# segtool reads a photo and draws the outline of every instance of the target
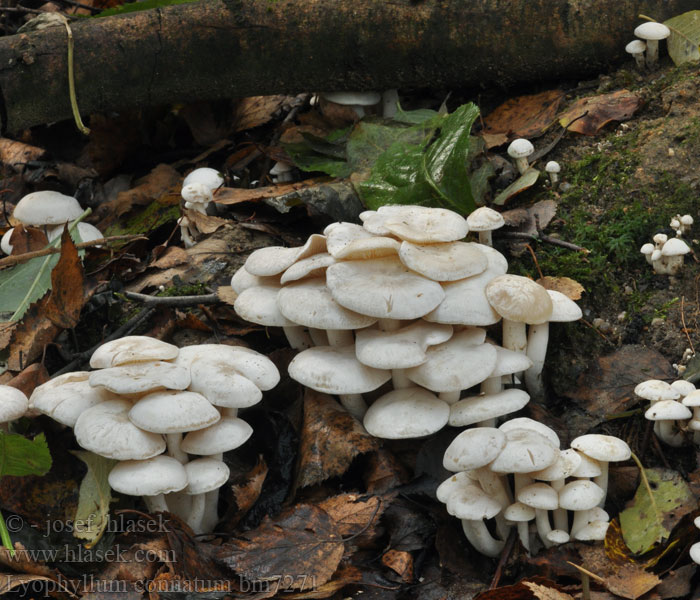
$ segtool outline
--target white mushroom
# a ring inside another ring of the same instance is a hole
[[[646,43],[643,40],[635,39],[627,44],[625,47],[625,51],[629,54],[631,54],[635,60],[637,68],[644,71],[645,65],[645,59],[644,54],[647,47]]]
[[[523,138],[519,138],[512,141],[508,147],[507,151],[510,156],[515,159],[516,166],[520,174],[525,173],[529,167],[528,156],[534,153],[534,147],[531,142]]]
[[[646,64],[649,69],[654,69],[658,61],[658,49],[659,41],[670,36],[670,30],[665,24],[654,22],[646,22],[636,27],[634,31],[635,36],[646,41]]]

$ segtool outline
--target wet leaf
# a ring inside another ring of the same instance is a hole
[[[377,529],[381,516],[387,505],[387,499],[376,496],[362,496],[358,494],[350,493],[331,497],[319,503],[319,507],[326,511],[336,524],[340,535],[347,539],[350,538],[353,546],[367,547],[377,535]]]
[[[164,196],[172,194],[179,199],[179,188],[183,177],[172,167],[164,164],[159,164],[149,173],[135,182],[131,188],[118,194],[115,200],[100,207],[100,214],[107,214],[113,217],[119,217],[127,213],[135,207],[148,205]]]
[[[183,214],[193,223],[197,230],[203,234],[210,234],[216,231],[222,227],[231,223],[231,221],[223,218],[202,214],[201,212],[192,210],[183,210]]]
[[[239,576],[250,583],[268,582],[277,584],[280,591],[307,589],[311,581],[317,586],[322,585],[331,579],[344,553],[344,544],[335,524],[325,511],[312,505],[298,504],[273,518],[267,517],[257,529],[242,533],[241,538],[222,544],[217,553],[217,560],[225,564]]]
[[[682,516],[695,508],[696,501],[688,485],[678,473],[669,470],[655,469],[645,469],[654,501],[650,498],[647,488],[641,483],[631,503],[619,516],[622,532],[625,542],[632,552],[639,554],[649,551],[656,544],[668,539],[672,529]]]
[[[568,130],[586,135],[595,135],[603,126],[612,121],[624,121],[629,119],[636,111],[641,101],[637,95],[627,90],[620,90],[612,93],[578,99],[560,117],[559,121],[562,127],[566,127],[576,118],[586,113],[583,117],[572,123]]]
[[[686,62],[700,60],[700,51],[698,45],[700,42],[700,10],[693,10],[674,17],[664,22],[671,30],[671,35],[666,39],[668,53],[675,65],[677,66]]]
[[[110,487],[107,478],[109,473],[117,461],[84,451],[73,451],[74,455],[80,459],[88,468],[80,486],[78,506],[75,516],[74,522],[76,526],[73,533],[75,537],[86,541],[85,547],[90,548],[100,540],[109,521],[109,505],[112,500]]]
[[[557,590],[555,583],[542,577],[532,577],[524,579],[513,585],[503,586],[483,592],[477,596],[477,600],[532,600],[537,597],[541,600],[573,600],[573,597]]]
[[[339,591],[344,587],[353,583],[361,583],[363,579],[363,575],[361,571],[355,567],[351,566],[340,566],[333,576],[333,579],[312,589],[298,592],[285,593],[283,597],[290,600],[304,600],[329,598]]]
[[[573,597],[552,587],[551,587],[528,581],[524,581],[523,585],[531,591],[534,597],[540,600],[573,600]]]
[[[537,280],[538,283],[549,290],[557,291],[565,295],[572,300],[576,301],[580,299],[585,289],[582,285],[573,279],[566,277],[558,277],[546,276]]]
[[[26,144],[18,141],[7,138],[0,138],[0,160],[3,164],[11,166],[17,169],[21,169],[27,162],[38,160],[43,157],[46,152],[44,149]]]
[[[51,272],[51,292],[45,306],[46,315],[52,323],[61,328],[73,328],[77,325],[85,299],[83,290],[84,280],[82,264],[78,251],[66,227],[61,237],[61,251],[59,260]]]
[[[560,90],[549,90],[538,94],[521,96],[507,100],[484,118],[484,134],[492,136],[499,134],[507,134],[511,137],[533,138],[542,135],[549,126],[555,121],[557,112],[565,94]],[[487,138],[486,142],[488,147],[492,147]],[[501,140],[494,137],[494,141]],[[494,144],[499,145],[504,142]]]
[[[232,493],[235,504],[223,519],[226,530],[232,530],[257,501],[260,497],[263,485],[268,474],[268,468],[262,456],[260,456],[258,462],[249,472],[245,474],[245,480],[239,483],[236,483],[231,486]]]
[[[661,580],[658,576],[645,570],[640,566],[632,564],[620,565],[615,573],[605,577],[604,585],[610,592],[618,596],[631,600],[635,600],[657,586]]]
[[[533,186],[539,178],[540,171],[531,167],[517,179],[502,191],[494,198],[493,203],[500,206],[505,204],[509,199]]]

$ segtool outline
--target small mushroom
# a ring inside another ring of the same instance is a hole
[[[357,92],[350,91],[346,92],[325,92],[321,93],[321,97],[326,101],[344,106],[348,106],[353,109],[359,119],[365,116],[365,107],[377,105],[381,100],[381,95],[376,92]]]
[[[488,207],[484,206],[476,209],[468,215],[467,222],[470,231],[478,232],[479,236],[479,243],[488,246],[492,246],[492,231],[505,226],[505,221],[502,215],[498,212]]]
[[[654,251],[654,244],[650,243],[646,243],[640,248],[640,252],[644,255],[646,260],[648,264],[652,265],[652,255]]]
[[[363,423],[367,432],[376,437],[387,439],[402,439],[423,437],[435,433],[444,427],[447,423],[450,410],[449,405],[427,390],[419,387],[408,387],[392,391],[378,398],[369,408],[364,416]]]
[[[649,407],[645,413],[645,418],[659,423],[658,434],[659,438],[667,444],[673,447],[679,447],[683,445],[685,441],[684,437],[678,429],[677,421],[687,420],[691,418],[693,413],[689,408],[680,402],[673,400],[660,400]]]
[[[225,463],[220,460],[208,457],[192,460],[185,465],[188,483],[183,493],[193,496],[189,515],[186,523],[191,527],[195,534],[208,533],[218,520],[217,506],[218,502],[218,489],[225,484],[229,476],[229,469]]]
[[[552,189],[555,190],[558,188],[559,175],[561,168],[558,162],[552,160],[547,162],[545,166],[545,170],[549,176]]]
[[[626,44],[625,51],[629,54],[635,59],[637,68],[640,70],[644,70],[645,66],[645,59],[644,54],[647,47],[646,43],[643,40],[636,39]]]
[[[646,22],[636,27],[634,31],[635,36],[646,41],[646,64],[649,69],[654,69],[658,62],[658,51],[659,41],[668,38],[671,32],[667,26],[661,23],[653,22]]]
[[[631,451],[627,443],[617,437],[599,434],[585,434],[574,439],[570,444],[571,448],[577,450],[598,461],[601,469],[601,474],[595,478],[595,482],[603,491],[603,497],[607,491],[608,479],[608,463],[628,460],[631,455]]]
[[[509,156],[515,159],[516,166],[520,174],[524,174],[528,170],[529,166],[528,158],[527,157],[534,153],[534,147],[530,141],[522,138],[519,138],[512,141],[507,150]]]

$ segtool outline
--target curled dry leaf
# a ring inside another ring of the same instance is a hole
[[[54,325],[66,329],[73,328],[77,325],[85,299],[84,292],[84,276],[82,264],[76,247],[65,227],[61,239],[61,252],[59,260],[51,272],[51,291],[45,306],[46,315]]]
[[[639,96],[628,90],[620,90],[612,93],[578,99],[560,116],[559,121],[562,126],[566,127],[571,123],[567,130],[586,135],[595,135],[603,126],[612,121],[624,121],[630,119],[636,111],[641,101]],[[576,119],[585,113],[582,118]],[[578,120],[572,123],[574,119]]]
[[[395,550],[391,549],[384,553],[381,560],[383,565],[389,568],[401,577],[402,581],[408,583],[412,582],[414,577],[413,558],[409,552]]]
[[[48,244],[48,240],[44,232],[40,229],[33,227],[26,227],[21,224],[17,224],[14,228],[9,241],[12,247],[12,255],[16,255],[41,250]]]
[[[576,301],[580,299],[585,289],[582,285],[573,279],[566,277],[558,277],[546,276],[537,280],[537,282],[548,290],[557,291],[565,295],[572,300]]]
[[[307,179],[301,182],[288,183],[257,188],[253,189],[237,188],[220,188],[214,194],[214,201],[218,204],[230,205],[245,202],[253,202],[284,195],[325,182],[328,178],[315,178],[313,179]]]
[[[38,160],[47,152],[43,149],[14,140],[6,138],[0,138],[0,160],[4,165],[8,165],[14,168],[22,168],[28,162]]]
[[[29,398],[35,388],[49,380],[50,376],[45,366],[40,363],[35,363],[30,365],[14,377],[7,382],[7,384],[20,390]]]

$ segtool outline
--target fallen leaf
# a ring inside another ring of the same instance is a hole
[[[225,137],[229,129],[229,124],[221,119],[215,113],[210,102],[206,101],[198,101],[196,102],[188,103],[179,110],[178,114],[186,122],[197,145],[204,147],[210,146]]]
[[[412,582],[414,577],[413,558],[411,554],[407,552],[390,549],[382,555],[381,563],[389,568],[401,577],[402,581],[408,583]]]
[[[34,363],[27,367],[5,384],[18,389],[20,389],[28,398],[37,386],[42,384],[50,379],[49,373],[44,365],[40,363]]]
[[[47,152],[43,149],[14,140],[6,138],[0,138],[0,162],[10,166],[17,170],[22,169],[27,162],[39,160]]]
[[[212,331],[211,327],[196,315],[190,312],[184,313],[180,311],[176,311],[175,327],[179,330],[186,329],[209,332]]]
[[[696,61],[700,59],[700,52],[698,46],[700,42],[700,10],[693,10],[674,17],[664,22],[669,28],[671,32],[667,41],[667,50],[669,55],[676,66],[691,61]]]
[[[194,210],[183,210],[183,215],[185,216],[193,223],[197,230],[203,234],[210,234],[214,232],[225,225],[231,224],[230,220],[214,216],[210,216]]]
[[[288,183],[251,189],[243,188],[219,188],[214,194],[214,201],[218,204],[228,205],[246,202],[253,202],[284,195],[328,181],[328,178],[315,178],[305,180],[300,182]]]
[[[216,293],[219,299],[229,305],[233,306],[238,295],[230,286],[224,285],[217,288]]]
[[[667,600],[673,598],[680,598],[689,596],[692,589],[691,584],[691,580],[697,568],[694,564],[688,564],[671,571],[667,575],[656,588],[656,593],[658,596],[659,600]]]
[[[658,576],[645,570],[640,566],[631,564],[627,564],[618,567],[618,569],[615,573],[605,577],[604,586],[612,593],[623,598],[631,600],[635,600],[657,586],[661,580]]]
[[[558,591],[555,583],[542,577],[530,577],[520,581],[513,585],[503,586],[493,589],[491,589],[476,596],[476,600],[533,600],[533,598],[537,598],[549,600],[574,600],[571,596]],[[537,593],[544,594],[538,597]]]
[[[317,505],[328,513],[337,526],[339,534],[346,538],[353,537],[352,544],[366,546],[366,542],[376,536],[376,529],[380,518],[386,506],[386,500],[378,496],[363,496],[353,493],[349,493],[331,497],[321,502]],[[357,538],[363,538],[362,543]]]
[[[125,549],[120,546],[118,560],[108,563],[106,568],[102,569],[99,575],[100,580],[105,581],[114,580],[127,583],[148,581],[153,579],[164,564],[168,565],[172,557],[166,538],[162,537],[142,543],[134,544]],[[143,524],[147,528],[151,524]]]
[[[64,228],[61,239],[61,251],[59,260],[51,272],[51,290],[45,305],[45,314],[54,325],[66,329],[74,328],[79,321],[81,311],[85,300],[84,291],[84,277],[82,263],[77,249],[69,233],[68,228]]]
[[[503,134],[508,134],[512,137],[533,138],[540,136],[555,121],[557,112],[561,103],[565,96],[564,92],[560,90],[549,90],[537,94],[521,96],[508,100],[499,106],[483,119],[484,125],[483,132],[488,135]]]
[[[333,579],[322,585],[319,585],[310,589],[297,592],[285,593],[284,598],[290,600],[305,600],[329,598],[346,586],[355,583],[361,583],[363,579],[363,575],[361,571],[355,567],[351,566],[340,566],[334,575]]]
[[[235,510],[231,510],[231,517],[225,520],[226,526],[226,530],[232,530],[258,500],[268,473],[268,468],[262,456],[260,456],[256,465],[245,476],[245,481],[232,485],[231,489],[235,505]]]
[[[221,545],[215,557],[244,580],[253,584],[260,582],[269,582],[277,586],[280,591],[306,589],[312,580],[315,587],[328,582],[337,568],[344,553],[344,543],[334,523],[327,513],[321,509],[307,504],[297,504],[273,518],[266,517],[258,528],[240,534],[241,538]]]
[[[41,229],[33,227],[26,227],[21,224],[17,224],[14,228],[9,240],[12,247],[12,255],[17,255],[40,250],[48,245],[48,240],[45,233]]]
[[[8,369],[15,371],[20,371],[27,365],[33,362],[42,355],[47,344],[51,343],[60,332],[61,328],[52,323],[48,317],[45,307],[49,297],[44,297],[43,299],[30,305],[19,324],[13,330],[9,350],[9,355],[7,363]]]
[[[529,581],[522,581],[523,585],[529,589],[535,597],[541,600],[573,600],[572,596],[554,588]]]
[[[18,324],[19,323],[13,322],[6,322],[0,322],[0,350],[4,350],[10,344],[12,337],[14,331]]]
[[[411,475],[406,467],[391,452],[381,447],[378,451],[369,454],[367,463],[363,471],[365,487],[368,493],[380,494],[410,481]]]
[[[304,396],[303,407],[303,421],[301,435],[297,476],[295,484],[296,489],[319,483],[331,477],[343,474],[357,455],[377,449],[378,441],[367,433],[359,422],[355,419],[330,396],[307,389]]]
[[[571,124],[568,130],[586,135],[595,135],[603,126],[612,121],[624,121],[631,118],[641,102],[639,96],[627,90],[620,90],[612,93],[578,99],[560,116],[559,121],[563,128]],[[572,123],[571,121],[587,113],[581,118]]]
[[[235,107],[234,116],[234,132],[238,132],[254,128],[265,124],[272,120],[275,114],[279,112],[285,102],[289,102],[292,98],[285,95],[273,95],[269,96],[254,96],[241,99]]]
[[[182,181],[182,176],[170,166],[165,164],[159,164],[147,175],[136,181],[134,186],[129,190],[120,192],[115,200],[105,205],[105,211],[119,217],[127,213],[135,206],[145,206],[167,194],[172,193],[179,195],[179,188]]]
[[[572,300],[576,301],[580,299],[585,289],[582,285],[573,279],[566,277],[559,277],[546,276],[536,280],[536,282],[549,290],[557,291],[565,295]]]
[[[184,264],[187,264],[188,260],[188,255],[185,249],[176,246],[172,246],[165,249],[165,251],[153,262],[148,266],[161,269],[165,269]]]
[[[491,149],[506,144],[508,141],[508,135],[504,133],[488,134],[490,133],[481,133],[480,136],[484,141],[485,145],[487,149]]]
[[[538,235],[538,224],[540,231],[545,229],[556,215],[557,209],[557,203],[553,200],[541,200],[527,208],[521,208],[504,211],[502,215],[507,226],[516,227],[518,231],[532,235]]]
[[[531,167],[528,170],[512,183],[498,194],[493,200],[493,204],[498,205],[504,205],[509,199],[531,187],[535,184],[539,177],[540,171]]]

